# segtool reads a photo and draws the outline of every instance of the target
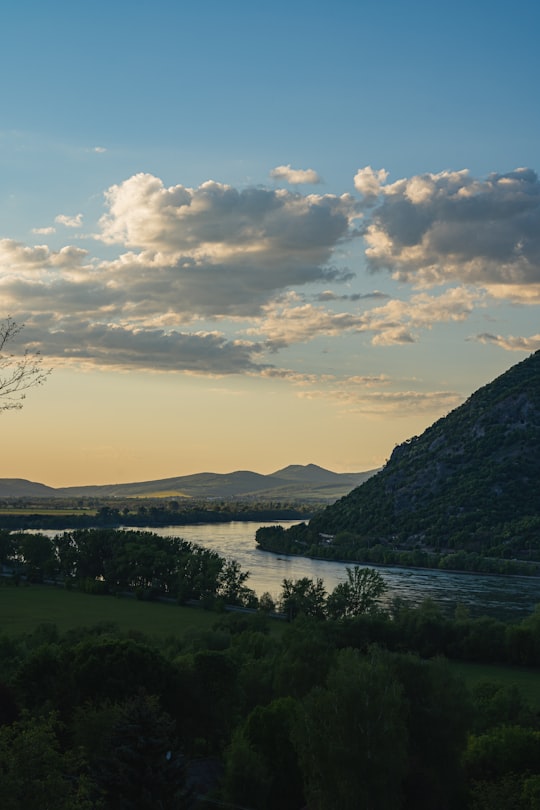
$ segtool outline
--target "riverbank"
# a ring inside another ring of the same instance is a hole
[[[479,576],[479,573],[483,576],[524,578],[529,579],[540,579],[540,562],[515,561],[520,565],[529,564],[536,567],[534,573],[517,573],[497,571],[464,569],[433,566],[421,566],[391,562],[387,563],[373,562],[358,558],[331,558],[314,555],[307,555],[300,552],[284,552],[265,547],[258,542],[256,546],[258,550],[286,557],[310,559],[322,562],[333,562],[348,566],[358,565],[380,569],[390,569],[418,571],[437,571],[450,574]],[[502,560],[500,562],[514,562]]]

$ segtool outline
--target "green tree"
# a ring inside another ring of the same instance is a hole
[[[265,591],[260,597],[258,606],[260,611],[264,613],[272,613],[275,611],[276,607],[274,599],[268,591]]]
[[[407,733],[402,688],[389,667],[376,653],[365,659],[355,650],[346,649],[339,652],[335,667],[331,670],[326,687],[316,687],[301,702],[294,732],[294,740],[298,751],[306,795],[310,806],[318,810],[357,810],[362,807],[371,810],[397,810],[400,806],[401,789],[407,766]]]
[[[417,656],[391,653],[382,654],[403,690],[403,698],[407,709],[408,753],[407,775],[403,783],[404,807],[408,810],[461,810],[464,805],[464,777],[461,761],[467,742],[467,735],[470,727],[472,710],[467,690],[463,682],[455,677],[444,659],[425,661]]]
[[[62,752],[58,738],[56,718],[52,716],[36,719],[27,716],[13,724],[0,727],[0,768],[1,802],[3,810],[88,810],[99,806],[91,799],[94,793],[92,782],[86,772],[85,764],[81,756],[69,751]]]
[[[328,598],[327,603],[328,614],[332,618],[344,618],[373,612],[378,609],[380,598],[386,592],[387,587],[382,576],[377,570],[358,566],[352,568],[346,567],[347,580],[337,585]]]
[[[332,627],[326,622],[321,622],[317,618],[302,614],[288,626],[282,640],[282,645],[273,668],[274,692],[280,696],[291,696],[299,698],[307,694],[312,688],[325,682],[335,656],[335,649],[332,634]]]
[[[219,575],[217,595],[224,600],[226,604],[233,605],[247,605],[255,594],[245,584],[249,576],[249,572],[243,572],[239,563],[235,560],[227,560],[224,565]]]
[[[43,534],[25,534],[19,536],[18,546],[19,552],[23,559],[23,571],[30,582],[42,582],[45,577],[54,575],[57,568],[57,561],[54,546],[51,540]]]
[[[0,533],[0,565],[12,564],[14,556],[16,552],[16,546],[15,539],[9,531],[3,530]]]
[[[300,614],[321,618],[325,618],[326,608],[326,593],[322,579],[318,578],[314,581],[309,578],[305,577],[296,580],[284,579],[282,585],[282,593],[280,603],[280,608],[290,621],[294,619]]]
[[[186,786],[184,757],[179,750],[174,721],[161,710],[156,697],[139,694],[122,704],[116,716],[107,746],[100,761],[95,766],[94,777],[105,798],[107,807],[113,807],[117,810],[178,810],[188,807]]]
[[[302,781],[296,752],[291,741],[291,731],[297,708],[296,702],[291,698],[283,698],[274,701],[268,705],[256,707],[234,735],[225,757],[224,797],[229,802],[248,806],[254,810],[296,810],[303,805]]]
[[[175,699],[177,676],[175,667],[155,647],[130,639],[120,639],[103,636],[96,639],[90,638],[74,646],[64,657],[66,664],[66,676],[71,675],[77,704],[88,700],[104,700],[119,701],[137,694],[142,689],[150,693],[163,696],[164,706]]]

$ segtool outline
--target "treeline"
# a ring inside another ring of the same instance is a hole
[[[539,538],[540,518],[531,521],[527,531],[536,532],[527,543],[526,548],[516,549],[508,543],[496,542],[496,538],[476,552],[455,547],[427,546],[424,541],[409,539],[405,540],[398,535],[375,538],[347,530],[340,530],[334,535],[327,535],[318,531],[316,519],[308,524],[304,522],[285,529],[281,526],[262,527],[256,531],[256,542],[260,548],[274,552],[331,560],[352,561],[368,565],[389,565],[482,573],[533,576],[540,576],[540,543]]]
[[[39,533],[32,533],[0,531],[0,563],[16,582],[23,579],[32,583],[53,582],[95,594],[112,594],[131,592],[140,599],[152,599],[163,597],[181,603],[194,599],[209,605],[219,601],[232,605],[245,606],[257,606],[257,597],[245,584],[249,574],[242,571],[236,561],[228,560],[211,550],[177,537],[162,537],[151,532],[95,528],[60,533],[52,538]]]
[[[335,620],[306,615],[303,608],[282,633],[270,632],[275,625],[263,615],[220,615],[211,631],[187,637],[157,640],[104,625],[59,634],[53,625],[42,625],[33,633],[14,637],[0,636],[0,777],[3,809],[132,810],[174,809],[203,810],[219,806],[249,810],[302,810],[355,810],[359,807],[392,810],[537,810],[540,797],[540,718],[515,688],[485,682],[469,691],[436,653],[467,636],[472,659],[482,650],[487,658],[501,659],[499,645],[512,626],[463,617],[445,618],[431,602],[414,609],[397,603],[384,614],[371,603],[367,613]],[[515,632],[529,633],[540,652],[540,611],[514,627]]]
[[[53,529],[134,526],[155,527],[169,525],[192,525],[198,523],[222,523],[236,521],[273,521],[302,519],[313,515],[313,506],[276,501],[268,502],[214,501],[190,501],[186,504],[175,500],[155,499],[141,503],[139,498],[135,504],[131,501],[102,504],[94,499],[71,503],[62,501],[61,510],[56,502],[52,501],[30,503],[26,500],[3,501],[5,512],[0,509],[0,529]]]

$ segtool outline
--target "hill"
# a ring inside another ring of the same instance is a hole
[[[540,350],[477,391],[462,405],[432,425],[420,436],[415,436],[395,448],[384,469],[361,486],[321,512],[309,525],[316,531],[333,534],[343,529],[378,540],[413,540],[418,538],[437,545],[480,550],[495,539],[516,552],[523,542],[529,544],[539,528],[540,516]]]
[[[0,498],[42,498],[54,497],[56,494],[56,490],[43,484],[30,481],[25,479],[15,478],[2,478],[0,481]]]
[[[226,474],[210,473],[206,472],[185,476],[124,484],[94,485],[54,488],[21,479],[0,479],[0,498],[28,498],[32,497],[55,498],[147,498],[168,497],[193,499],[296,500],[329,503],[342,496],[374,474],[376,470],[357,473],[336,473],[312,464],[306,465],[291,465],[268,475],[247,471],[237,471]]]

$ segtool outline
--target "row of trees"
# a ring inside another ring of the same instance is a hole
[[[190,499],[181,503],[164,499],[158,504],[156,499],[146,499],[146,504],[139,499],[136,506],[132,503],[121,506],[116,498],[113,505],[104,499],[92,499],[93,505],[79,499],[21,499],[3,499],[3,506],[11,507],[0,513],[0,528],[7,530],[77,529],[99,527],[117,528],[121,527],[147,527],[192,525],[198,523],[225,523],[233,521],[278,521],[308,518],[313,512],[312,507],[284,502],[244,501],[213,502]]]
[[[166,597],[181,602],[196,599],[209,602],[220,599],[231,605],[256,606],[257,600],[254,593],[245,584],[249,574],[242,571],[236,560],[227,560],[211,550],[176,537],[161,537],[150,532],[107,529],[83,529],[59,534],[52,538],[39,534],[0,532],[0,563],[16,577],[24,577],[31,582],[55,581],[93,593],[102,594],[132,591],[140,598]]]
[[[242,571],[237,561],[225,559],[213,551],[176,537],[164,537],[148,532],[102,529],[67,531],[52,538],[39,534],[0,532],[0,563],[17,577],[24,576],[29,582],[61,581],[70,587],[78,587],[88,592],[105,594],[132,590],[141,598],[169,597],[183,603],[197,598],[210,605],[217,600],[228,605],[257,608],[270,612],[280,609],[290,621],[300,614],[323,618],[338,618],[366,613],[376,609],[387,587],[380,573],[372,569],[356,567],[346,569],[347,579],[327,595],[323,581],[304,578],[296,580],[284,579],[281,596],[276,604],[269,594],[264,594],[259,601],[247,584],[249,572]]]
[[[279,605],[281,610],[290,621],[301,614],[318,618],[338,619],[378,612],[381,597],[387,589],[383,578],[379,572],[373,569],[355,566],[352,568],[346,567],[346,580],[338,584],[331,593],[327,594],[323,580],[318,577],[315,581],[306,577],[295,580],[284,578]]]
[[[408,533],[391,535],[381,539],[359,534],[350,530],[341,530],[331,536],[319,533],[312,524],[300,523],[285,529],[281,526],[260,527],[256,533],[256,540],[259,547],[270,551],[325,559],[354,561],[369,565],[395,565],[410,567],[465,571],[483,573],[534,576],[540,575],[540,544],[539,539],[540,517],[532,517],[518,521],[523,533],[516,534],[512,542],[507,538],[512,535],[510,528],[503,524],[500,528],[501,534],[484,538],[486,543],[478,550],[468,551],[459,546],[470,546],[475,533],[470,526],[454,536],[451,547],[440,547],[433,536],[431,545],[427,546],[424,538],[411,539]],[[388,526],[393,525],[389,519]],[[433,530],[437,528],[434,521]]]

